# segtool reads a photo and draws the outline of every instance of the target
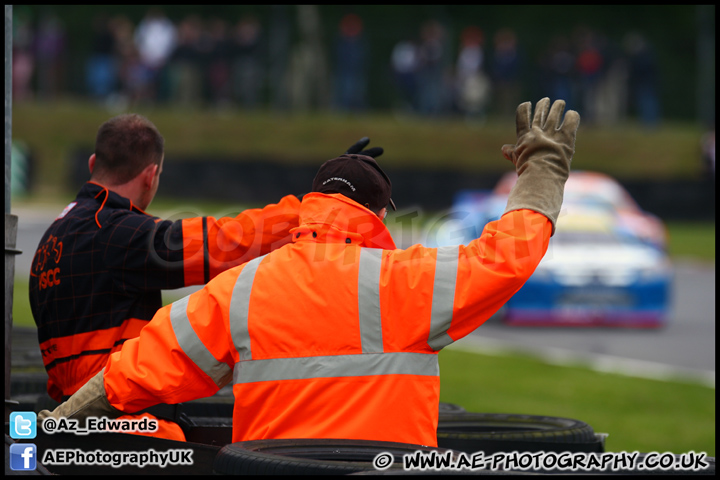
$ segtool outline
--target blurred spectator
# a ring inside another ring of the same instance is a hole
[[[231,101],[232,93],[231,70],[231,57],[232,53],[227,22],[220,18],[214,18],[208,24],[208,38],[209,44],[207,77],[211,104],[219,107],[228,106]]]
[[[110,27],[113,34],[118,66],[118,94],[115,100],[118,104],[126,104],[130,99],[134,86],[130,75],[133,68],[133,64],[138,62],[137,57],[136,49],[133,38],[134,27],[129,18],[123,15],[117,15],[110,20]]]
[[[155,97],[154,78],[152,73],[142,61],[139,53],[135,48],[127,52],[123,59],[123,73],[124,91],[126,94],[127,100],[131,105],[135,105],[154,101]]]
[[[492,59],[492,76],[494,92],[494,96],[496,103],[496,113],[504,117],[513,116],[517,106],[520,102],[521,87],[520,78],[521,61],[515,32],[507,27],[497,31],[494,37],[494,47]]]
[[[162,10],[158,8],[151,8],[140,22],[134,33],[134,39],[141,67],[147,71],[137,74],[139,80],[148,82],[142,90],[146,100],[155,101],[161,88],[160,77],[161,72],[176,45],[177,37],[176,29],[173,23],[167,18]]]
[[[599,84],[596,107],[597,121],[605,125],[609,125],[616,124],[622,117],[626,110],[628,93],[627,82],[627,69],[619,48],[613,43],[609,42],[603,34],[602,38],[602,49],[604,57],[604,72]]]
[[[90,55],[86,64],[86,83],[90,95],[99,100],[106,100],[117,88],[117,73],[118,68],[116,54],[115,38],[111,29],[110,18],[101,12],[95,16],[92,23],[93,35]]]
[[[549,49],[544,61],[547,74],[548,92],[543,92],[540,96],[548,96],[553,99],[563,99],[566,103],[566,109],[575,109],[573,78],[574,71],[575,57],[570,48],[569,40],[563,35],[556,35],[550,42]]]
[[[43,99],[54,99],[64,90],[63,80],[65,60],[66,38],[64,26],[60,19],[53,12],[46,12],[41,15],[35,38],[37,74],[38,96]]]
[[[189,15],[178,24],[178,41],[175,49],[168,60],[168,75],[171,101],[175,104],[186,107],[197,107],[202,103],[203,85],[201,62],[201,53],[199,49],[200,40],[202,33],[202,22],[197,15]]]
[[[253,109],[257,107],[260,101],[264,73],[261,38],[262,31],[260,23],[254,16],[247,16],[239,20],[234,30],[232,59],[232,80],[234,96],[245,109]]]
[[[34,32],[31,24],[29,15],[22,6],[17,6],[13,8],[13,21],[12,25],[13,29],[12,50],[12,93],[13,101],[21,102],[32,98],[33,94],[31,83],[35,67],[35,59],[33,54]]]
[[[419,46],[418,95],[418,106],[420,114],[429,115],[436,115],[444,112],[446,96],[445,79],[447,62],[446,41],[446,34],[445,29],[441,23],[435,20],[430,20],[421,26],[421,37]]]
[[[412,112],[417,110],[417,73],[419,66],[419,56],[417,45],[412,40],[404,39],[395,44],[391,56],[391,65],[395,84],[397,89],[401,104],[400,109],[407,112]]]
[[[326,109],[330,102],[328,83],[328,68],[324,50],[321,32],[322,31],[318,5],[297,5],[299,36],[299,41],[292,50],[290,69],[290,96],[292,109],[303,111],[314,109]]]
[[[576,41],[575,43],[578,47],[578,52],[576,58],[576,68],[578,73],[579,87],[579,98],[580,106],[578,110],[583,118],[583,122],[587,124],[595,123],[597,119],[597,109],[599,88],[604,71],[605,63],[604,56],[600,49],[598,35],[593,31],[584,27],[579,27],[576,33]]]
[[[347,14],[340,21],[338,36],[335,46],[335,107],[344,111],[359,111],[364,109],[366,105],[367,45],[363,33],[363,21],[357,14]]]
[[[656,126],[660,119],[660,108],[658,96],[658,68],[655,53],[645,37],[641,33],[633,32],[626,35],[624,42],[627,59],[631,102],[635,107],[640,120],[645,126],[652,127]]]
[[[490,82],[484,70],[484,34],[478,27],[472,26],[464,29],[461,35],[461,44],[456,67],[456,103],[459,110],[469,119],[482,119],[485,115],[490,93]]]

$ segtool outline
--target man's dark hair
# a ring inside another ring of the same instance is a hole
[[[159,165],[163,157],[164,149],[164,139],[154,124],[142,115],[134,114],[124,114],[112,118],[101,125],[97,134],[95,148],[95,167],[92,175],[108,178],[117,184],[123,184],[133,179],[152,163]]]

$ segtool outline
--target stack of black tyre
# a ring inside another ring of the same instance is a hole
[[[300,474],[477,474],[481,472],[471,470],[421,471],[404,471],[402,456],[418,452],[455,455],[455,460],[460,451],[470,455],[481,451],[487,456],[501,452],[604,452],[604,436],[596,433],[589,425],[581,421],[563,418],[525,415],[472,413],[455,404],[441,403],[438,430],[438,447],[397,443],[340,439],[334,440],[302,439],[264,440],[230,443],[221,449],[213,465],[214,472],[220,474],[265,474],[269,475]],[[378,466],[376,457],[382,454],[391,454],[393,459],[386,457],[385,464]],[[502,470],[486,473],[503,474]],[[523,474],[528,472],[511,472]]]

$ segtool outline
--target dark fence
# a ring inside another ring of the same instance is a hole
[[[657,215],[666,220],[715,220],[715,182],[714,178],[698,180],[630,180],[620,181],[642,208]]]
[[[204,159],[168,157],[163,170],[158,195],[164,197],[205,200],[214,200],[259,205],[278,201],[283,196],[289,194],[301,195],[308,192],[319,165],[288,165],[266,159],[249,158],[239,162],[232,159]],[[393,181],[393,198],[399,209],[419,206],[426,210],[441,210],[450,207],[457,191],[468,189],[492,189],[503,172],[489,173],[468,172],[459,170],[394,168],[387,167],[386,171]],[[619,180],[642,208],[666,220],[715,220],[715,179],[701,180],[682,179],[674,180],[632,180]],[[83,152],[76,155],[73,164],[71,184],[78,189],[88,179],[87,160],[89,153]]]

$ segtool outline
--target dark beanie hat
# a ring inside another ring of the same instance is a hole
[[[327,161],[320,168],[314,179],[312,187],[312,192],[329,193],[339,193],[344,195],[376,212],[385,207],[389,204],[396,211],[395,205],[391,198],[392,187],[390,179],[379,166],[374,158],[365,155],[351,154],[338,157]]]

